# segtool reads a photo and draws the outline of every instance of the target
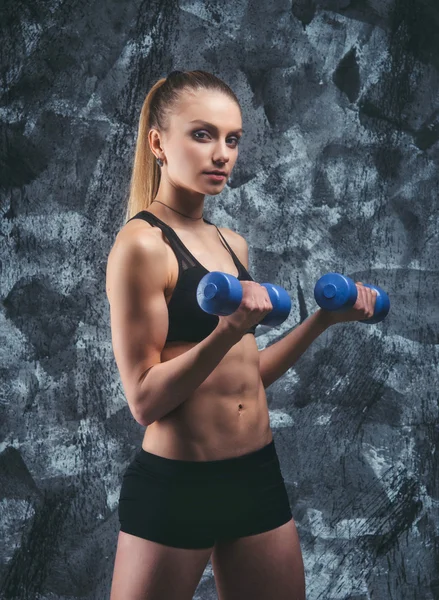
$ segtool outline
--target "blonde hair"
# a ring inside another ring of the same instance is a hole
[[[125,218],[125,222],[139,212],[149,207],[156,195],[159,187],[161,172],[149,144],[148,134],[151,128],[155,128],[161,131],[168,131],[169,125],[169,116],[175,108],[186,90],[193,91],[204,89],[220,91],[235,101],[241,110],[239,100],[229,86],[215,75],[205,71],[197,70],[185,72],[175,71],[166,78],[161,78],[152,86],[143,103],[140,115],[136,145]]]

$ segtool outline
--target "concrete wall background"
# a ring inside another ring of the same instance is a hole
[[[8,599],[108,598],[118,529],[117,503],[122,473],[141,443],[144,429],[133,420],[125,400],[112,352],[104,273],[108,252],[124,219],[124,204],[141,104],[152,83],[174,69],[206,69],[225,79],[241,100],[246,131],[232,178],[220,196],[206,200],[206,218],[244,234],[250,246],[250,270],[256,281],[274,281],[288,290],[294,304],[289,318],[278,329],[257,332],[260,350],[291,330],[317,308],[313,295],[315,280],[332,270],[387,290],[392,308],[385,322],[371,326],[355,323],[338,324],[319,337],[290,371],[267,390],[273,432],[302,546],[309,600],[432,600],[439,598],[438,555],[438,458],[439,318],[438,303],[439,7],[433,0],[298,1],[204,2],[196,0],[137,2],[6,2],[2,5],[1,163],[0,460],[0,597]],[[217,598],[210,562],[194,597],[205,600]]]

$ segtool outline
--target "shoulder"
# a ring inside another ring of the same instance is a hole
[[[114,245],[131,248],[135,247],[142,248],[164,248],[161,228],[152,226],[148,221],[138,218],[126,222],[117,233]]]
[[[224,237],[232,248],[235,253],[238,257],[240,261],[248,271],[248,245],[246,239],[240,234],[228,228],[224,227],[218,227]]]
[[[124,272],[141,267],[159,265],[163,269],[166,265],[167,261],[166,246],[163,242],[160,229],[153,227],[148,223],[140,219],[136,219],[123,225],[118,232],[108,255],[106,272],[107,280]]]

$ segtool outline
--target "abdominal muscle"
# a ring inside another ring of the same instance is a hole
[[[272,440],[266,396],[259,370],[259,353],[254,334],[246,333],[227,353],[216,367],[195,391],[194,393],[168,414],[148,426],[145,432],[142,447],[146,451],[169,459],[196,461],[220,460],[250,453],[267,445]],[[160,229],[157,233],[166,245],[168,253],[169,280],[165,296],[168,305],[178,280],[178,264],[175,253]],[[198,342],[167,342],[161,354],[161,362],[165,362],[187,351]],[[216,231],[211,231],[212,239],[206,240],[214,253],[222,246]],[[228,265],[207,265],[212,270],[229,271],[231,258]]]
[[[271,442],[272,438],[266,396],[259,371],[259,351],[253,334],[247,333],[228,352],[214,370],[202,383],[193,394],[172,411],[147,427],[142,444],[144,450],[163,457],[179,460],[202,461],[219,460],[247,454],[259,449]],[[162,352],[162,363],[188,350],[196,344],[185,342],[170,342]]]

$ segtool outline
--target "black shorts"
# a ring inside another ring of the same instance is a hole
[[[293,518],[273,439],[268,445],[251,453],[236,457],[210,461],[189,461],[170,459],[150,453],[141,448],[124,472],[119,499],[118,510],[121,531],[169,546],[181,548],[210,548],[217,541],[253,535],[271,530],[284,524]]]

